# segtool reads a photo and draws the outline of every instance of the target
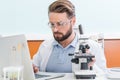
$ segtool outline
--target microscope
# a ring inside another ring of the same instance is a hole
[[[88,64],[93,60],[91,59],[95,57],[95,56],[88,52],[85,52],[90,49],[90,47],[87,43],[88,38],[82,37],[80,37],[78,46],[77,47],[78,51],[77,49],[74,53],[70,54],[69,55],[69,56],[73,56],[72,61],[71,59],[73,70],[73,72],[77,80],[78,79],[95,79],[96,75],[94,70],[93,72],[93,67],[92,66],[88,66]],[[82,28],[80,24],[79,27],[80,34],[83,34]]]

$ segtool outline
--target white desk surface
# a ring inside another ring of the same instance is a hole
[[[75,76],[72,74],[66,74],[65,77],[53,79],[51,80],[75,80]],[[92,80],[110,80],[106,78],[107,77],[102,76],[98,76],[94,79]],[[86,80],[86,79],[78,79],[81,80]],[[91,80],[92,79],[88,79],[87,80]]]
[[[50,80],[79,80],[77,79],[76,79],[73,73],[62,73],[66,75],[63,77],[56,78],[52,79],[47,79]],[[97,74],[96,78],[94,79],[78,79],[81,80],[109,80],[111,79],[107,79],[107,76],[106,78],[104,74]],[[45,73],[44,72],[44,74],[45,74]],[[46,72],[46,74],[47,74],[47,73]],[[57,73],[56,72],[56,74],[57,74]],[[58,74],[59,74],[59,73],[58,72]]]
[[[62,73],[62,74],[65,74],[65,76],[64,77],[54,78],[53,79],[50,79],[48,78],[48,79],[42,79],[41,77],[40,79],[36,79],[36,80],[119,80],[119,79],[109,79],[107,77],[106,78],[104,74],[97,74],[97,75],[95,79],[76,79],[73,73]],[[50,73],[42,72],[41,74],[50,74]],[[0,80],[3,80],[3,78],[0,78]],[[59,74],[59,73],[56,73],[56,74]],[[60,74],[61,74],[61,73]]]

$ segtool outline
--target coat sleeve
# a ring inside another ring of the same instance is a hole
[[[95,55],[95,59],[96,59],[95,65],[97,66],[97,70],[99,67],[99,71],[101,68],[101,70],[106,71],[106,60],[104,52],[104,50],[100,45],[100,44],[92,40],[91,39],[88,43],[90,46],[90,52]]]
[[[42,60],[41,53],[40,52],[43,46],[43,44],[41,44],[37,52],[36,54],[35,52],[35,56],[34,54],[32,62],[35,66],[40,67],[41,62]]]
[[[39,48],[37,52],[33,57],[33,64],[38,67],[39,67],[40,71],[45,71],[48,60],[51,53],[53,47],[52,46],[53,39],[49,40],[47,40],[42,43]]]

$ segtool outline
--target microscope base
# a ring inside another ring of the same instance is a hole
[[[74,72],[76,79],[95,79],[96,75],[94,71],[86,70],[82,70]]]

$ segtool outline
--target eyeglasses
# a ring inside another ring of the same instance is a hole
[[[54,23],[49,22],[48,25],[52,28],[59,27],[63,27],[72,21],[71,20],[64,22],[62,21]]]

